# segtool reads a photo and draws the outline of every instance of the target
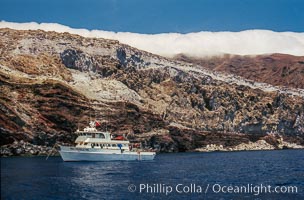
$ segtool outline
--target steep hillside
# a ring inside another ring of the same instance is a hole
[[[55,143],[72,143],[75,137],[73,133],[78,127],[83,128],[92,117],[102,121],[102,129],[106,128],[117,134],[128,134],[128,138],[132,141],[140,142],[146,147],[168,152],[173,151],[187,151],[205,147],[210,144],[221,145],[225,148],[233,148],[243,143],[255,142],[261,139],[265,140],[275,148],[282,148],[281,138],[292,143],[304,144],[304,93],[300,89],[276,87],[262,83],[254,83],[234,75],[215,73],[203,67],[168,59],[139,50],[112,40],[86,38],[66,33],[35,31],[19,31],[8,29],[0,29],[0,123],[1,155],[28,154],[26,145],[47,146],[51,147]]]
[[[179,55],[175,56],[175,59],[182,61],[200,65],[206,68],[217,71],[221,72],[225,72],[230,74],[234,74],[257,82],[262,82],[278,86],[285,86],[304,89],[304,56],[296,56],[281,54],[273,54],[271,55],[247,56],[236,56],[228,55],[220,57],[200,58],[189,57],[185,55]]]

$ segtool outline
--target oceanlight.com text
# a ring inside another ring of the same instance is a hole
[[[245,194],[249,194],[258,195],[264,193],[274,193],[278,194],[291,193],[298,193],[298,189],[297,186],[274,186],[261,184],[257,185],[250,184],[244,185],[229,185],[213,184],[212,187],[211,191],[214,193],[232,193],[236,194],[238,193]]]
[[[255,196],[268,193],[271,194],[296,194],[299,192],[297,186],[274,186],[262,184],[256,184],[234,185],[225,185],[216,183],[214,184],[197,184],[193,183],[189,184],[174,184],[174,185],[158,183],[151,184],[152,183],[147,183],[143,184],[137,184],[139,185],[131,184],[127,187],[130,192],[144,193],[159,194],[169,195],[173,193],[182,194],[206,194],[210,193],[219,194],[251,194]]]

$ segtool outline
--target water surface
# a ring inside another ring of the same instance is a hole
[[[125,161],[107,162],[63,162],[60,157],[51,157],[47,160],[43,157],[21,157],[1,158],[1,199],[304,199],[304,150],[284,150],[280,151],[259,151],[235,152],[189,153],[157,154],[155,161],[135,161],[129,162]],[[266,185],[284,187],[297,186],[297,193],[240,193],[214,192],[212,187],[216,184],[223,186],[247,186]],[[165,189],[169,190],[171,186],[172,192],[165,194]],[[178,191],[175,189],[179,183]],[[149,189],[143,189],[145,185]]]

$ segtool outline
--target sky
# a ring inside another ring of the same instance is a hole
[[[281,32],[283,31],[304,32],[304,0],[146,0],[40,0],[0,0],[0,20],[12,22],[58,23],[75,28],[85,28],[90,30],[94,29],[118,32],[129,32],[150,34],[161,33],[186,33],[204,31],[239,31],[253,29],[263,29]]]
[[[31,29],[35,30],[39,29],[47,31],[67,32],[87,37],[113,39],[145,51],[168,57],[172,57],[177,54],[185,54],[190,56],[199,57],[228,54],[241,55],[254,55],[278,53],[289,54],[299,56],[304,56],[304,0],[0,0],[0,28],[9,28],[25,30]]]

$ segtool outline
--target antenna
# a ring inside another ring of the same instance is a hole
[[[108,110],[106,110],[106,119],[107,117],[106,124],[106,133],[107,131],[107,127],[108,115]]]
[[[95,120],[97,120],[97,113],[96,109],[94,110]]]
[[[90,105],[89,114],[90,119],[89,117],[90,120],[89,123],[92,121],[91,116],[91,111],[92,105],[92,101],[90,101]]]

